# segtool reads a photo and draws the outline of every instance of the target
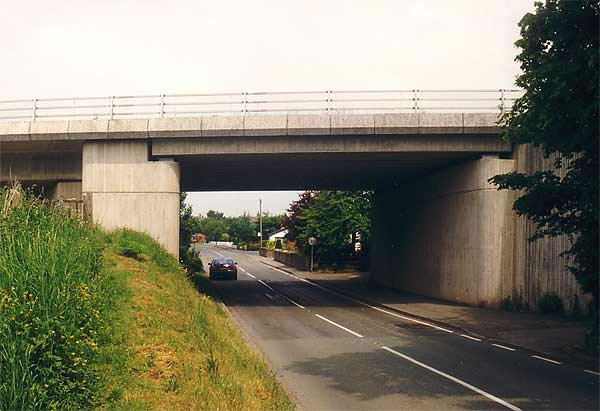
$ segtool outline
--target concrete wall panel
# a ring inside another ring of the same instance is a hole
[[[244,132],[244,116],[212,116],[210,117],[203,117],[202,124],[202,136],[243,136]]]
[[[69,120],[63,120],[61,121],[40,121],[32,122],[29,131],[31,140],[64,140],[69,139]]]
[[[302,114],[288,114],[287,131],[287,135],[331,135],[331,117],[327,114],[318,115]]]
[[[109,120],[70,120],[68,128],[69,130],[69,139],[107,139],[108,137]]]
[[[412,113],[391,113],[389,114],[375,114],[374,120],[375,134],[418,134],[418,118],[416,114]]]
[[[83,146],[82,190],[91,203],[92,220],[108,229],[125,227],[148,233],[163,245],[170,252],[178,257],[179,233],[179,165],[172,161],[147,161],[148,148],[145,141],[134,141],[112,142],[89,142]]]
[[[374,134],[375,120],[373,114],[331,114],[331,134],[335,135]]]
[[[463,134],[463,120],[462,113],[443,113],[423,112],[418,114],[419,134]]]
[[[287,115],[253,115],[245,117],[244,128],[244,136],[285,136],[287,133]]]
[[[190,117],[186,118],[165,118],[149,119],[148,127],[149,138],[160,137],[200,137],[202,128],[202,117]]]
[[[29,130],[32,122],[16,122],[6,123],[0,122],[0,141],[18,141],[29,140]]]
[[[486,182],[488,177],[513,169],[513,160],[479,159],[447,169],[409,186],[384,192],[378,192],[375,197],[373,220],[372,278],[375,282],[419,294],[447,300],[475,305],[495,305],[501,299],[500,291],[503,229],[505,225],[505,209],[510,198],[507,192],[498,192]]]
[[[108,132],[110,139],[129,139],[148,138],[148,119],[115,119],[109,121]]]

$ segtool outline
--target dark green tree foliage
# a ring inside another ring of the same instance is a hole
[[[503,116],[502,121],[507,139],[515,143],[529,143],[542,147],[546,157],[554,156],[556,169],[562,169],[563,175],[553,171],[540,171],[530,175],[515,172],[494,177],[490,180],[501,189],[520,189],[526,193],[515,202],[513,207],[517,214],[526,216],[538,225],[538,230],[530,240],[548,236],[567,235],[571,240],[571,247],[565,254],[573,259],[570,268],[585,292],[593,292],[597,311],[598,306],[599,240],[598,234],[599,138],[598,108],[599,90],[599,7],[597,1],[571,1],[549,0],[545,4],[535,3],[535,14],[527,13],[519,23],[522,38],[515,43],[521,50],[516,60],[520,62],[523,73],[517,79],[516,84],[525,90],[525,95],[516,101],[512,111]]]
[[[314,201],[316,193],[315,191],[305,191],[299,194],[299,199],[291,203],[289,208],[287,210],[287,214],[283,220],[282,225],[289,229],[286,237],[288,240],[295,241],[304,227],[304,221],[300,221],[300,216],[304,210],[306,210]]]
[[[227,218],[227,231],[230,236],[230,241],[236,244],[245,243],[256,241],[257,237],[257,232],[255,223],[251,222],[249,216],[245,214],[239,217],[235,217]]]
[[[298,247],[308,253],[310,249],[308,245],[308,238],[312,236],[317,237],[317,244],[316,251],[318,256],[330,261],[342,261],[347,257],[352,255],[354,251],[354,246],[349,236],[359,231],[361,235],[361,243],[364,245],[368,244],[370,237],[371,199],[373,193],[369,191],[321,191],[316,194],[311,204],[301,212],[298,218],[302,225],[297,237]]]
[[[183,191],[180,195],[180,231],[179,242],[180,256],[183,256],[191,245],[191,236],[198,232],[198,224],[196,219],[192,215],[192,207],[184,202],[188,194]]]

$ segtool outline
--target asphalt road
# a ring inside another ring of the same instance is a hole
[[[214,281],[215,286],[245,334],[264,354],[288,390],[296,399],[299,410],[378,410],[523,409],[566,410],[599,409],[599,376],[565,364],[556,364],[506,347],[487,344],[471,336],[467,336],[354,301],[262,263],[258,254],[205,246],[199,247],[205,266],[212,258],[231,257],[239,264],[238,281]]]

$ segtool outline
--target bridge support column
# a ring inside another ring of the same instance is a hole
[[[88,205],[88,212],[93,221],[106,229],[129,228],[147,233],[178,258],[179,242],[179,214],[180,176],[179,165],[173,161],[149,161],[147,141],[119,141],[86,142],[83,147],[82,176],[82,191]]]

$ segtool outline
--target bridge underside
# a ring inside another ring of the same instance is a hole
[[[339,189],[379,189],[397,187],[403,182],[431,172],[449,165],[480,157],[480,154],[466,153],[371,153],[367,154],[351,153],[297,153],[275,154],[245,154],[233,156],[224,154],[199,156],[188,156],[174,157],[181,169],[181,190],[187,191],[304,190]]]

